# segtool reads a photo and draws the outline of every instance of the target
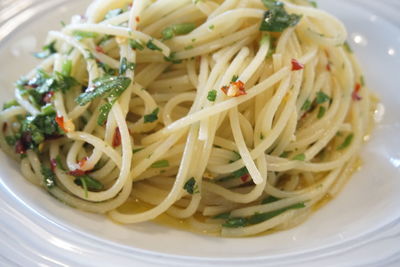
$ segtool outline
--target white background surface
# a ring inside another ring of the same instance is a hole
[[[359,265],[384,266],[400,264],[400,139],[400,98],[398,94],[400,85],[400,1],[346,0],[321,0],[321,6],[343,19],[349,30],[349,39],[357,54],[366,73],[366,81],[380,96],[387,109],[385,119],[377,128],[371,140],[363,151],[365,166],[355,176],[341,194],[303,224],[291,230],[263,237],[240,239],[228,239],[204,237],[158,226],[149,223],[132,226],[118,226],[99,216],[76,211],[57,202],[42,190],[31,185],[22,179],[16,164],[0,153],[0,265],[11,266],[31,266],[40,264],[54,266],[107,266],[140,264],[140,266],[157,266],[161,264],[173,266],[196,266],[214,264],[221,266],[246,266],[250,265],[271,266],[299,265],[310,266],[355,266]],[[31,52],[39,50],[49,29],[58,29],[60,19],[68,21],[69,14],[81,12],[87,1],[67,1],[57,0],[37,1],[21,0],[17,1],[1,0],[0,6],[0,97],[2,101],[12,96],[12,83],[37,63],[32,57],[26,58]],[[58,3],[65,3],[61,8]]]

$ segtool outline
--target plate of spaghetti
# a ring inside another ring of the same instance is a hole
[[[4,2],[0,15],[0,80],[3,108],[0,112],[1,182],[1,235],[13,239],[0,250],[4,263],[108,265],[137,263],[144,266],[169,265],[243,265],[250,264],[283,266],[298,263],[310,266],[326,263],[387,264],[397,261],[400,211],[398,206],[400,185],[399,98],[397,97],[400,38],[399,24],[390,11],[400,7],[394,1],[385,3],[382,13],[373,13],[373,2],[342,1],[208,0],[151,0],[141,1],[119,0],[67,1]],[[385,252],[373,254],[378,247]]]

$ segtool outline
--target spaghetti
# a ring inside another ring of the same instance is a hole
[[[59,31],[49,31],[46,47],[35,56],[45,59],[34,70],[16,83],[15,100],[6,103],[0,115],[1,131],[0,145],[5,152],[20,162],[23,175],[31,182],[43,187],[57,199],[81,210],[106,214],[113,220],[123,223],[137,223],[151,220],[165,213],[175,218],[185,220],[199,231],[220,233],[224,236],[248,236],[274,229],[285,229],[300,223],[325,196],[335,196],[354,168],[363,139],[371,127],[370,116],[376,102],[366,87],[359,67],[346,41],[346,30],[341,22],[308,1],[238,0],[156,0],[131,1],[125,0],[97,0],[90,5],[84,16],[76,16]],[[120,208],[132,200],[147,204],[148,209],[138,212]]]

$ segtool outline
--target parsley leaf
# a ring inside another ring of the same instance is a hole
[[[162,49],[154,44],[153,42],[154,41],[150,39],[146,44],[146,47],[152,50],[161,51],[162,51]]]
[[[98,34],[94,32],[89,32],[76,30],[74,31],[73,32],[73,36],[79,41],[86,38],[94,38],[98,37]]]
[[[158,107],[155,109],[149,114],[144,115],[144,123],[150,123],[155,121],[159,119],[158,118],[159,108]]]
[[[189,194],[194,194],[199,193],[199,191],[198,186],[194,177],[192,177],[185,183],[184,188]]]
[[[196,27],[197,26],[193,23],[183,23],[179,24],[174,24],[166,28],[162,31],[163,40],[168,40],[172,38],[176,35],[182,35],[187,34],[194,30]]]
[[[55,47],[56,41],[54,41],[42,47],[42,52],[35,53],[34,56],[37,58],[42,59],[46,58],[55,53],[57,53],[57,51]]]
[[[169,161],[167,160],[161,160],[154,162],[151,166],[151,168],[164,168],[169,167]]]
[[[214,102],[216,100],[217,92],[216,90],[212,90],[208,92],[207,99],[212,102]]]
[[[42,164],[41,169],[41,173],[43,176],[43,182],[47,189],[52,189],[56,184],[56,177],[53,171],[50,168],[44,167]]]
[[[264,14],[262,22],[260,26],[260,31],[283,32],[286,28],[294,26],[298,24],[302,16],[297,14],[289,14],[285,11],[283,3],[278,1],[263,0],[264,5],[269,9]]]
[[[322,91],[318,91],[320,92],[317,92],[316,97],[316,102],[317,104],[321,104],[325,102],[330,101],[330,97],[323,92]]]
[[[129,41],[129,45],[130,45],[132,49],[137,50],[135,49],[140,50],[144,50],[144,46],[143,43],[142,45],[140,41],[135,41],[137,40],[130,39]]]
[[[342,150],[348,147],[351,143],[354,137],[354,134],[352,133],[350,134],[346,137],[344,141],[341,145],[337,147],[337,150]]]
[[[131,84],[131,79],[126,77],[112,76],[104,76],[94,80],[93,87],[88,89],[83,93],[76,98],[75,100],[78,104],[82,106],[86,104],[99,97],[105,96],[108,93],[116,92],[121,92],[125,90]]]
[[[135,63],[129,62],[127,61],[126,57],[123,57],[121,61],[120,67],[119,70],[119,74],[121,75],[125,74],[128,69],[132,71],[135,69],[136,65]]]

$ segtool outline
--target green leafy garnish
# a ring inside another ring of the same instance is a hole
[[[62,75],[67,77],[71,75],[72,67],[72,62],[71,60],[67,60],[63,62],[62,69],[61,73]]]
[[[132,151],[133,155],[134,154],[144,149],[144,147],[140,147],[142,148],[134,148]]]
[[[229,219],[230,215],[230,212],[226,212],[224,213],[223,213],[213,216],[212,219],[222,219],[226,220]]]
[[[144,50],[144,45],[140,43],[142,42],[136,40],[130,39],[129,41],[129,45],[130,45],[132,49],[137,50],[135,49],[140,50]]]
[[[260,26],[260,31],[279,32],[283,32],[286,28],[294,26],[298,24],[302,16],[297,14],[289,14],[285,11],[283,3],[278,1],[262,0],[265,6],[269,9],[264,14],[262,22]]]
[[[212,90],[208,92],[207,99],[212,102],[214,102],[216,100],[217,92],[216,90]]]
[[[238,80],[239,76],[238,75],[234,75],[231,80],[231,82],[236,82]]]
[[[343,143],[337,147],[337,150],[342,150],[348,147],[351,143],[354,137],[354,134],[352,133],[348,135],[345,139]]]
[[[179,24],[174,24],[166,28],[162,31],[163,40],[168,40],[172,38],[177,35],[182,35],[187,34],[194,30],[196,27],[197,26],[193,23],[183,23]]]
[[[85,174],[85,175],[80,176],[76,177],[76,178],[74,181],[75,184],[81,186],[84,190],[86,199],[88,196],[88,191],[92,191],[96,192],[101,191],[104,187],[104,185],[99,181]]]
[[[262,200],[261,203],[262,204],[267,204],[280,200],[279,198],[272,196],[268,196],[268,197]]]
[[[348,53],[353,53],[353,51],[349,43],[347,41],[345,42],[344,42],[343,46]]]
[[[176,53],[177,52],[172,52],[168,57],[164,56],[164,60],[168,62],[170,62],[174,64],[178,64],[182,63],[182,60],[178,59],[175,59]]]
[[[324,106],[320,106],[319,109],[317,116],[318,119],[320,119],[324,116],[326,112],[326,108]]]
[[[185,183],[184,188],[189,194],[194,194],[199,193],[199,191],[198,186],[194,177],[192,177]]]
[[[236,217],[227,219],[224,224],[222,224],[223,227],[232,228],[236,228],[243,227],[260,223],[270,219],[292,209],[298,209],[303,208],[305,207],[304,203],[298,203],[281,209],[269,212],[263,213],[256,213],[253,215],[247,218],[241,217]]]
[[[94,38],[98,37],[98,34],[94,32],[90,32],[75,30],[74,32],[73,30],[73,35],[77,40],[81,40],[87,38]]]
[[[42,52],[35,53],[34,56],[37,58],[42,59],[46,58],[55,53],[57,53],[57,51],[55,47],[56,41],[52,41],[52,42],[42,47]]]
[[[100,110],[99,115],[97,120],[97,124],[101,126],[105,123],[112,108],[112,104],[110,103],[106,103],[102,105],[99,110]]]
[[[44,167],[42,164],[41,169],[41,173],[43,176],[43,182],[47,189],[52,189],[56,184],[56,177],[53,171],[50,168]]]
[[[154,41],[150,39],[146,44],[146,47],[152,50],[158,51],[162,51],[162,49],[154,44],[153,42]]]
[[[310,100],[308,98],[304,103],[302,107],[301,108],[302,111],[307,111],[311,108],[311,104],[312,104]]]
[[[135,69],[136,65],[135,63],[129,62],[127,61],[126,57],[123,57],[121,61],[120,67],[119,70],[119,74],[121,75],[125,74],[127,70],[129,70],[133,71]]]
[[[103,70],[105,74],[112,76],[116,75],[118,71],[118,70],[113,68],[105,63],[101,62],[96,62],[98,67],[99,67]]]
[[[3,104],[3,110],[5,110],[14,106],[19,106],[19,104],[16,100],[12,100],[10,101],[9,101]]]
[[[161,160],[154,162],[151,166],[151,168],[164,168],[169,167],[169,161],[167,160]]]
[[[317,104],[321,104],[325,102],[330,101],[330,97],[323,92],[322,91],[318,91],[320,92],[317,92],[316,97],[316,102]]]
[[[303,161],[307,158],[306,157],[304,153],[300,154],[299,154],[292,158],[294,159],[292,160]]]
[[[78,104],[82,106],[86,104],[99,97],[106,96],[106,94],[116,92],[116,91],[120,92],[126,90],[131,83],[131,79],[126,77],[112,76],[104,76],[93,81],[93,87],[87,90],[76,98],[75,100]]]
[[[158,107],[155,109],[149,114],[144,115],[144,123],[150,123],[155,121],[159,119],[158,118],[159,108]]]

